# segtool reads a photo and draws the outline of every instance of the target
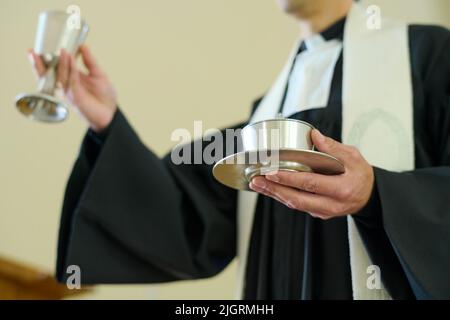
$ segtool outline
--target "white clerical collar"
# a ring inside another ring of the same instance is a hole
[[[325,39],[323,35],[321,34],[315,34],[303,40],[304,44],[304,49],[309,52],[314,51],[321,50],[327,48],[331,46],[335,46],[343,41],[339,38]]]
[[[308,51],[316,49],[322,46],[326,43],[326,41],[322,36],[321,34],[315,34],[309,37],[304,40],[305,46]]]
[[[324,37],[320,34],[315,34],[304,40],[304,50],[301,50],[293,62],[291,72],[288,78],[288,84],[284,101],[282,101],[282,108],[281,112],[284,117],[289,117],[299,112],[305,111],[310,109],[323,108],[327,106],[329,98],[334,70],[342,49],[342,44],[340,40],[335,38],[326,41]]]
[[[250,121],[253,122],[275,118],[280,111],[284,117],[289,117],[295,113],[313,108],[326,107],[334,68],[342,48],[342,43],[346,18],[344,17],[320,33],[314,34],[306,39],[301,39],[297,42],[290,55],[282,71],[254,113]],[[290,79],[292,74],[300,75],[292,81],[291,90],[286,91],[287,84]],[[309,76],[302,78],[301,74]],[[297,67],[304,70],[295,70]],[[310,43],[308,49],[306,43]],[[308,71],[304,72],[306,68]]]
[[[343,41],[344,28],[346,20],[346,17],[344,17],[339,20],[330,26],[326,29],[319,33],[314,34],[306,38],[304,41],[305,46],[307,50],[314,50],[323,47],[326,43],[331,41],[335,43]]]

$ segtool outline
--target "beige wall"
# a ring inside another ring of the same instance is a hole
[[[60,1],[52,0],[0,0],[0,133],[0,253],[34,264],[52,272],[54,267],[57,230],[63,190],[85,128],[74,111],[69,120],[63,124],[51,125],[31,122],[24,118],[14,109],[13,98],[18,92],[34,90],[35,84],[25,53],[28,46],[32,48],[38,11],[49,9],[65,9],[70,3],[79,5],[85,18],[91,26],[88,43],[113,81],[119,93],[120,105],[145,142],[161,155],[171,147],[170,134],[177,127],[192,128],[193,120],[203,120],[205,127],[220,127],[244,119],[248,114],[251,101],[266,90],[278,72],[296,36],[296,25],[277,10],[274,0],[183,0],[169,1],[121,0]],[[233,264],[225,273],[211,280],[152,286],[100,286],[89,298],[232,298],[234,294],[234,278],[235,268]],[[379,0],[365,2],[381,5],[383,15],[389,13],[404,20],[449,24],[450,0]]]

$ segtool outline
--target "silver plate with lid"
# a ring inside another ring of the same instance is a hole
[[[337,159],[327,154],[315,150],[311,138],[311,132],[314,128],[311,124],[299,120],[283,118],[256,122],[248,125],[241,131],[243,150],[218,161],[213,168],[213,175],[221,183],[232,188],[240,190],[249,190],[249,183],[254,176],[267,174],[276,170],[313,172],[328,175],[337,175],[345,172],[343,164]]]

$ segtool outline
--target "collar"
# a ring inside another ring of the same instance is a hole
[[[308,50],[316,48],[322,44],[329,41],[333,40],[337,40],[341,42],[343,41],[345,22],[347,17],[344,17],[339,20],[328,27],[320,33],[314,34],[309,37],[303,41],[302,41],[300,46],[298,52],[299,53],[305,50]]]
[[[320,35],[327,41],[334,39],[343,40],[344,30],[345,25],[346,17],[344,17],[339,20],[321,32]]]

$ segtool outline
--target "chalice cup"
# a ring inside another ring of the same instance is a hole
[[[61,122],[67,118],[69,106],[66,102],[55,96],[56,83],[57,79],[56,73],[61,49],[64,49],[71,54],[75,54],[80,46],[84,41],[87,35],[89,28],[87,24],[78,16],[61,11],[43,11],[39,16],[34,49],[37,54],[41,57],[46,69],[45,74],[39,79],[37,92],[33,93],[21,93],[15,98],[16,106],[21,113],[32,119],[45,122]]]

